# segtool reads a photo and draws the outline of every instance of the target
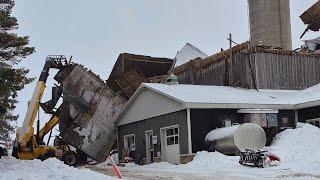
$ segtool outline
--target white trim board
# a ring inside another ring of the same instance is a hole
[[[192,134],[191,129],[191,120],[190,113],[191,115],[190,110],[188,107],[187,112],[187,120],[188,136],[188,153],[191,154],[192,152],[192,139],[191,132]]]

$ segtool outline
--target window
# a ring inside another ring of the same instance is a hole
[[[287,117],[282,117],[282,124],[284,127],[289,125],[289,118]]]
[[[179,131],[178,127],[176,127],[172,128],[166,129],[166,141],[167,145],[170,145],[179,144]]]
[[[135,135],[133,134],[129,135],[124,136],[124,149],[127,151],[134,151],[135,149]]]
[[[267,124],[268,127],[271,127],[278,126],[277,114],[266,114]]]

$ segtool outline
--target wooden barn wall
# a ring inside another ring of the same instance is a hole
[[[225,60],[221,60],[219,61],[199,70],[191,66],[185,71],[179,74],[175,74],[178,76],[180,84],[187,84],[206,85],[224,85],[225,71]]]
[[[255,69],[253,56],[251,55],[250,59],[248,53],[239,53],[234,55],[234,84],[239,87],[248,88],[250,89],[255,88],[253,79],[255,75]]]
[[[294,54],[289,55],[272,53],[242,53],[238,52],[233,55],[233,65],[234,79],[233,86],[236,86],[244,88],[274,89],[293,89],[295,90],[304,89],[317,84],[320,82],[320,78],[319,74],[320,70],[320,58],[316,57]],[[226,70],[225,60],[221,59],[207,66],[197,69],[191,64],[186,70],[176,74],[178,77],[181,84],[213,85],[224,86]]]
[[[257,86],[260,89],[304,89],[319,83],[320,82],[320,78],[319,74],[320,70],[320,59],[316,57],[297,55],[272,54],[270,53],[256,53],[254,59],[255,63]]]

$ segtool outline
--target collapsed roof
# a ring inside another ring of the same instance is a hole
[[[186,63],[191,60],[198,58],[202,58],[203,59],[209,56],[203,52],[199,49],[188,43],[186,43],[184,47],[179,51],[177,53],[174,59],[175,61],[175,67],[179,66]]]
[[[320,27],[320,1],[318,1],[300,16],[300,17],[305,24],[308,25],[308,29],[312,30],[313,31],[319,31]]]
[[[180,84],[210,85],[225,86],[234,86],[253,89],[294,89],[298,90],[308,88],[316,84],[320,83],[320,76],[316,75],[320,68],[320,55],[307,52],[290,51],[279,49],[274,49],[264,46],[251,47],[248,41],[233,47],[215,54],[204,59],[195,59],[175,68],[170,72],[178,76]],[[233,76],[228,76],[230,74]]]
[[[117,60],[107,81],[108,86],[116,92],[119,92],[121,96],[126,98],[130,98],[131,96],[140,85],[143,82],[149,82],[149,78],[166,75],[171,68],[173,64],[173,60],[168,58],[163,58],[147,56],[124,53],[119,55]]]

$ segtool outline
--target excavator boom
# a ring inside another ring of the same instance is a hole
[[[52,130],[59,122],[59,118],[55,115],[53,115],[50,120],[46,123],[44,127],[40,130],[38,135],[40,140],[43,140],[44,136]]]
[[[59,56],[48,56],[37,83],[31,99],[29,102],[27,113],[26,113],[22,127],[18,128],[17,133],[17,139],[19,144],[22,149],[28,149],[27,144],[34,139],[34,130],[33,125],[37,115],[42,97],[45,89],[46,87],[46,82],[49,75],[49,71],[51,68],[60,69],[65,66],[68,65],[67,59],[63,56],[61,55],[57,55]],[[41,134],[42,139],[46,133],[48,133],[50,128],[52,129],[59,121],[58,117],[54,116],[53,117],[40,132]]]

